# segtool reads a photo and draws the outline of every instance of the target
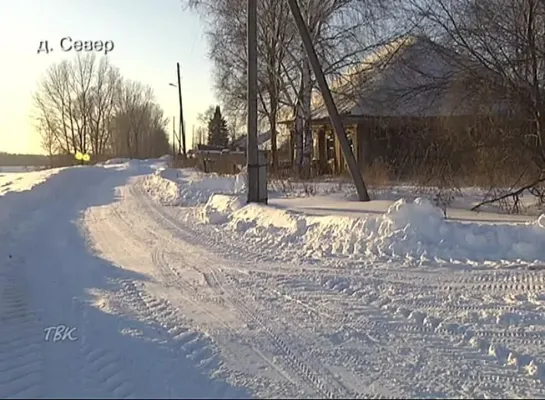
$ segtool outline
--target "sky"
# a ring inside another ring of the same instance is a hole
[[[183,107],[188,147],[191,147],[191,136],[192,126],[197,124],[197,115],[216,103],[212,82],[212,72],[205,35],[205,28],[198,15],[192,10],[185,10],[180,0],[0,0],[0,151],[23,153],[43,153],[32,116],[32,95],[39,81],[49,66],[62,60],[76,58],[77,52],[63,52],[59,45],[61,39],[70,35],[73,40],[114,41],[115,48],[107,56],[125,78],[139,81],[153,88],[157,101],[169,118],[179,115],[177,89],[168,84],[177,82],[176,61],[181,63]],[[40,42],[47,40],[54,51],[37,53]],[[167,130],[170,136],[172,131],[172,119]]]

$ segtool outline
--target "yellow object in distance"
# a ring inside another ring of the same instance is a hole
[[[81,161],[87,162],[90,161],[90,155],[85,153],[85,154],[78,151],[75,155],[76,160]]]

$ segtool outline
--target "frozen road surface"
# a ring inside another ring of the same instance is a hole
[[[179,207],[165,206],[150,194],[148,177],[161,165],[160,161],[132,162],[108,165],[0,175],[0,398],[272,398],[545,398],[545,271],[535,268],[490,268],[484,263],[472,263],[472,267],[441,264],[416,267],[400,262],[379,262],[371,257],[296,257],[297,245],[276,242],[275,236],[261,236],[254,226],[252,235],[244,235],[243,224],[235,232],[219,224],[202,223],[199,206]]]

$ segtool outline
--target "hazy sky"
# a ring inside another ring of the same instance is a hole
[[[0,151],[41,153],[40,142],[30,115],[32,111],[32,94],[39,79],[51,64],[63,59],[75,57],[76,52],[63,52],[58,44],[63,37],[69,36],[76,40],[113,40],[115,48],[108,56],[113,64],[119,68],[124,77],[140,81],[151,86],[154,90],[156,98],[168,117],[178,116],[178,104],[177,89],[169,86],[169,82],[176,82],[176,62],[181,62],[184,111],[189,146],[191,139],[191,130],[198,114],[215,102],[211,79],[211,68],[207,56],[207,48],[203,25],[192,11],[182,9],[181,0],[0,0]],[[46,39],[55,50],[49,54],[43,53],[37,54],[39,42]],[[171,122],[168,129],[170,136],[172,129]]]

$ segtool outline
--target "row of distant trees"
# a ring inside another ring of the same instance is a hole
[[[31,154],[14,154],[0,151],[0,166],[18,166],[20,167],[35,166],[39,167],[51,165],[51,161],[48,156],[43,155]]]
[[[170,147],[166,130],[167,122],[163,111],[156,102],[151,88],[139,82],[124,79],[118,68],[110,64],[106,56],[99,59],[92,54],[53,64],[41,80],[34,95],[35,114],[44,149],[51,155],[60,154],[73,154],[80,152],[90,154],[96,159],[107,157],[149,158],[163,155],[169,152]]]

